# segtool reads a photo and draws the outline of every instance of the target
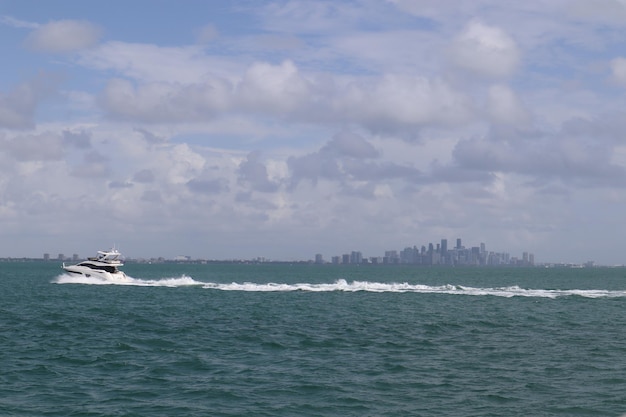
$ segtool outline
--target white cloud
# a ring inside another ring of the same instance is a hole
[[[274,192],[278,190],[280,184],[271,180],[268,174],[268,170],[265,164],[260,159],[260,152],[252,152],[247,157],[239,166],[238,170],[239,176],[239,182],[243,184],[249,184],[253,190],[263,192]]]
[[[58,160],[63,156],[63,145],[61,137],[57,135],[48,132],[43,134],[35,135],[30,134],[20,135],[10,139],[6,138],[0,142],[0,150],[6,152],[18,161],[35,161]]]
[[[81,161],[73,167],[70,175],[83,179],[88,179],[93,178],[104,179],[109,177],[111,173],[111,162],[109,157],[95,150],[90,150],[82,155],[82,161]]]
[[[372,144],[371,144],[360,135],[349,131],[343,131],[336,134],[330,142],[322,148],[322,151],[330,152],[330,153],[348,157],[360,159],[377,158],[379,153]]]
[[[409,126],[417,126],[433,124],[455,124],[465,122],[472,112],[471,100],[461,92],[457,91],[441,79],[430,80],[424,77],[413,76],[387,75],[380,79],[366,79],[362,82],[350,84],[341,91],[337,93],[333,100],[333,109],[349,120],[377,130],[392,130],[405,128]]]
[[[230,86],[218,78],[205,83],[185,85],[166,83],[153,83],[136,86],[130,81],[122,79],[113,79],[108,82],[101,98],[101,102],[105,110],[112,116],[130,120],[155,123],[189,121],[209,121],[216,113],[229,107],[232,94]]]
[[[431,124],[457,124],[466,122],[474,111],[471,98],[440,79],[429,79],[425,77],[391,74],[380,77],[328,78],[305,74],[292,61],[285,61],[278,65],[261,62],[253,63],[233,84],[221,78],[209,78],[194,84],[160,82],[138,83],[119,78],[110,80],[101,96],[101,103],[110,115],[117,118],[151,123],[201,121],[209,121],[230,114],[243,112],[254,117],[276,117],[293,122],[354,123],[376,130],[396,130]]]
[[[499,124],[508,124],[520,126],[527,125],[530,119],[530,115],[514,91],[509,87],[502,85],[492,85],[488,91],[488,95],[487,110],[492,121]]]
[[[101,35],[101,30],[98,26],[86,21],[68,20],[59,20],[38,26],[26,39],[26,44],[34,50],[42,52],[59,53],[71,52],[91,47],[97,43]]]
[[[486,138],[475,138],[459,141],[453,153],[456,164],[462,168],[475,171],[508,173],[527,177],[538,189],[551,184],[565,184],[580,190],[602,186],[612,186],[626,183],[626,167],[618,165],[612,159],[613,151],[620,141],[620,126],[625,123],[614,123],[609,120],[590,121],[578,119],[567,121],[557,132],[527,131],[506,127],[493,129]]]
[[[200,155],[192,150],[187,144],[181,144],[173,147],[169,152],[160,154],[162,167],[167,167],[167,175],[166,179],[168,183],[175,184],[183,184],[194,179],[202,170],[206,163],[205,159]],[[169,159],[166,164],[163,158]]]
[[[355,249],[371,255],[444,238],[484,239],[491,248],[534,251],[548,259],[558,250],[572,259],[589,256],[583,248],[572,254],[558,243],[563,236],[574,242],[577,233],[569,224],[584,225],[599,209],[604,214],[592,223],[605,233],[614,225],[615,243],[624,235],[616,202],[626,202],[622,101],[623,91],[606,87],[607,74],[616,85],[626,86],[620,4],[608,0],[580,3],[557,0],[511,3],[483,0],[470,2],[413,0],[330,2],[332,1],[263,2],[259,7],[209,14],[213,22],[196,33],[180,8],[181,19],[169,20],[167,28],[129,8],[127,31],[110,32],[121,26],[103,16],[92,20],[108,30],[112,41],[100,44],[91,24],[73,26],[62,20],[42,25],[4,16],[0,22],[8,35],[31,28],[30,46],[42,51],[79,52],[65,55],[34,55],[20,50],[19,39],[8,53],[0,82],[0,213],[7,236],[38,236],[31,243],[34,252],[54,249],[70,227],[93,226],[92,217],[100,217],[106,227],[80,239],[80,248],[123,236],[130,255],[158,255],[184,251],[193,256],[227,257],[238,256],[303,257],[321,250],[328,256]],[[40,68],[64,73],[63,91],[56,95],[58,81],[28,76]],[[584,239],[605,238],[588,227]],[[589,258],[610,257],[603,247]],[[184,45],[195,34],[199,44]],[[53,247],[39,249],[46,239]]]
[[[294,64],[288,60],[277,66],[265,63],[255,63],[248,69],[237,87],[237,96],[244,106],[257,111],[282,113],[295,111],[301,106],[305,105],[312,93],[306,80],[302,77]]]
[[[454,41],[451,48],[452,61],[459,67],[484,76],[501,78],[511,76],[518,68],[520,61],[520,52],[513,38],[500,28],[484,24],[475,20],[469,23],[463,31]]]
[[[31,128],[34,124],[34,116],[37,108],[43,100],[53,95],[57,87],[58,81],[57,77],[52,76],[45,74],[41,74],[37,77],[18,85],[7,93],[0,92],[0,127],[15,129]]]

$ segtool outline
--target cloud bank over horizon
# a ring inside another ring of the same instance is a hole
[[[626,263],[619,245],[626,230],[622,215],[626,199],[626,124],[624,98],[626,83],[626,5],[619,1],[532,1],[514,5],[488,0],[467,3],[412,0],[357,0],[342,2],[295,0],[248,2],[223,7],[192,0],[185,9],[138,0],[120,17],[114,18],[99,5],[77,7],[66,0],[34,10],[25,2],[8,1],[0,17],[6,67],[0,79],[0,222],[4,235],[0,256],[40,256],[44,251],[87,254],[114,243],[131,257],[187,255],[206,258],[308,259],[321,252],[326,258],[359,249],[366,256],[381,256],[384,251],[460,238],[469,246],[485,242],[489,251],[534,252],[536,261]]]

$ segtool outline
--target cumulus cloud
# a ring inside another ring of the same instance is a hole
[[[73,167],[70,174],[75,177],[84,179],[105,178],[111,173],[109,158],[102,154],[96,150],[93,150],[84,154],[81,163]]]
[[[260,63],[252,64],[236,85],[222,78],[209,76],[205,80],[190,84],[165,82],[134,83],[128,80],[117,78],[109,81],[101,97],[100,103],[112,117],[151,123],[196,121],[207,121],[227,111],[240,111],[264,114],[285,115],[298,112],[305,108],[309,99],[313,93],[309,88],[307,81],[301,76],[293,63],[287,61],[279,65]]]
[[[59,20],[38,26],[26,39],[26,45],[30,48],[37,51],[53,53],[64,53],[71,52],[91,47],[97,43],[101,35],[101,30],[98,26],[86,21],[68,20]]]
[[[399,179],[407,182],[413,184],[426,182],[426,176],[417,168],[411,165],[400,165],[396,163],[388,161],[382,162],[348,160],[343,162],[342,166],[346,174],[352,179],[358,181],[364,181],[371,182],[372,185],[389,180]]]
[[[322,179],[339,183],[348,190],[370,190],[363,195],[371,196],[377,182],[395,179],[401,179],[413,183],[423,180],[423,175],[419,170],[411,166],[401,165],[387,161],[377,162],[382,155],[373,145],[360,135],[349,131],[341,131],[316,152],[303,155],[290,157],[287,162],[290,170],[290,189],[294,189],[300,182],[305,180],[315,184]],[[355,182],[372,181],[372,187],[353,186],[349,183]],[[362,195],[359,191],[356,195]]]
[[[122,189],[127,188],[131,188],[135,185],[133,183],[126,181],[111,181],[109,184],[109,188],[113,188]]]
[[[471,100],[461,92],[453,88],[442,80],[438,79],[433,80],[420,76],[393,75],[389,74],[377,80],[350,84],[333,98],[333,111],[348,120],[358,123],[375,130],[395,130],[418,126],[438,124],[457,124],[466,121],[473,110]]]
[[[133,180],[139,183],[151,183],[155,181],[155,176],[152,170],[147,169],[143,169],[135,173],[133,177]]]
[[[63,138],[63,142],[72,146],[79,149],[86,149],[91,148],[91,136],[90,132],[84,130],[75,132],[69,130],[65,130],[62,134]]]
[[[160,203],[163,201],[161,193],[157,190],[147,190],[145,191],[144,191],[140,199],[145,202],[152,203]]]
[[[243,184],[249,184],[253,190],[263,192],[273,192],[277,190],[279,186],[279,184],[270,180],[268,174],[267,168],[260,159],[260,152],[251,152],[247,157],[239,166],[238,173],[239,171],[239,182]]]
[[[483,76],[499,78],[511,76],[516,70],[520,62],[520,52],[516,43],[503,29],[493,26],[489,26],[478,21],[471,21],[453,42],[451,48],[451,59],[458,67]]]
[[[53,95],[57,88],[59,81],[58,77],[53,76],[46,74],[42,74],[33,79],[18,85],[7,93],[0,92],[0,127],[15,129],[22,129],[34,126],[34,114],[41,101]]]
[[[4,151],[19,161],[47,161],[60,160],[63,155],[63,142],[61,136],[48,132],[47,133],[18,135],[13,138],[0,138],[0,152]]]
[[[488,95],[487,110],[491,120],[495,123],[516,125],[520,126],[525,125],[529,122],[530,117],[528,112],[515,92],[507,86],[503,85],[492,85],[488,91]]]
[[[289,157],[287,161],[291,174],[291,187],[295,187],[301,180],[309,180],[315,185],[319,179],[328,179],[335,180],[341,178],[342,172],[337,161],[325,153],[316,152],[302,156],[295,156]]]
[[[621,135],[614,125],[611,131],[601,127],[607,120],[590,121],[574,119],[563,124],[558,132],[522,131],[515,129],[495,129],[485,138],[475,138],[459,141],[453,152],[454,162],[462,169],[480,172],[500,172],[516,174],[537,180],[538,185],[545,186],[551,181],[559,180],[563,183],[586,187],[592,187],[621,184],[626,183],[626,166],[621,166],[612,162],[613,149],[617,144]]]
[[[219,194],[225,192],[229,190],[228,183],[223,179],[193,179],[186,183],[188,188],[192,191],[196,193],[205,194]]]
[[[367,141],[360,135],[350,131],[341,131],[333,137],[331,141],[322,148],[321,152],[326,153],[335,154],[339,156],[344,156],[361,159],[364,158],[377,158],[379,153],[372,144]]]
[[[109,81],[100,101],[111,117],[145,122],[156,123],[190,121],[206,121],[214,117],[215,113],[226,108],[230,97],[229,86],[217,79],[207,83],[184,85],[165,83],[153,83],[136,86],[130,81],[121,79],[114,79]]]
[[[142,128],[135,128],[134,131],[140,133],[142,136],[148,143],[153,144],[161,144],[166,143],[168,139],[165,137],[158,135],[154,134],[154,133]]]
[[[155,82],[151,83],[138,83],[118,78],[110,80],[103,93],[100,102],[111,117],[134,121],[151,123],[208,121],[233,113],[241,113],[254,116],[277,117],[293,122],[354,123],[376,131],[399,130],[411,130],[417,126],[459,124],[466,123],[475,110],[471,98],[441,79],[431,79],[421,76],[389,74],[379,77],[356,78],[352,81],[340,83],[328,78],[317,78],[303,74],[293,62],[285,61],[278,65],[260,62],[252,64],[235,84],[220,78],[209,77],[203,82],[191,84]]]
[[[278,66],[265,63],[255,63],[250,67],[237,87],[238,98],[245,106],[256,110],[273,111],[278,113],[293,112],[305,105],[312,92],[308,83],[301,75],[294,63],[290,61],[285,61]]]
[[[163,175],[168,183],[177,185],[186,184],[195,179],[201,174],[206,164],[205,158],[196,152],[186,144],[181,144],[173,147],[164,153],[162,152],[158,154],[158,158],[155,162],[159,164]]]

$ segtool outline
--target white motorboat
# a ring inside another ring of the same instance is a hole
[[[119,282],[120,281],[128,281],[129,279],[124,272],[118,269],[123,265],[121,258],[121,253],[114,248],[108,251],[98,251],[97,257],[91,257],[86,260],[74,265],[67,265],[63,262],[63,269],[70,274],[81,275],[87,277],[94,277],[106,280]]]

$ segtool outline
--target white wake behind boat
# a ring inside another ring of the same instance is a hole
[[[114,248],[108,251],[98,251],[97,257],[91,257],[86,260],[74,265],[67,265],[63,262],[63,269],[67,272],[73,275],[81,275],[87,277],[95,277],[105,280],[118,282],[123,281],[130,281],[124,272],[118,269],[123,265],[121,258],[121,253]]]

